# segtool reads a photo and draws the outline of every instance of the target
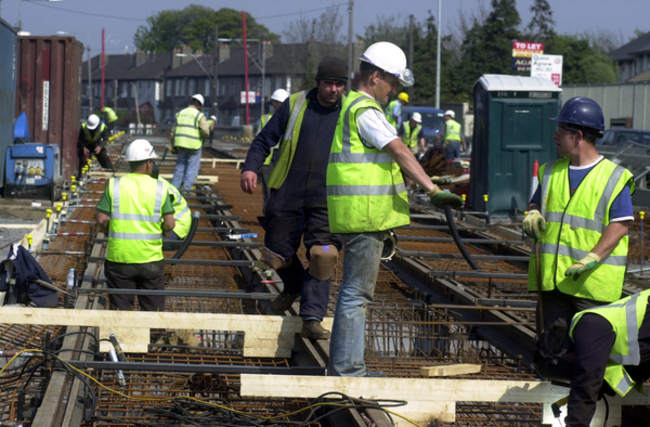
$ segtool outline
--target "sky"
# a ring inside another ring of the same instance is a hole
[[[311,19],[319,17],[328,6],[338,5],[339,11],[344,16],[341,34],[347,40],[348,28],[348,1],[344,0],[219,0],[22,0],[0,0],[0,18],[17,27],[19,17],[22,22],[22,29],[34,35],[56,35],[61,32],[74,36],[85,45],[90,44],[93,57],[101,51],[101,29],[105,29],[107,55],[134,51],[133,37],[139,26],[146,25],[147,18],[163,10],[181,9],[190,4],[200,4],[217,10],[223,7],[246,11],[273,32],[280,35],[289,23],[305,18]],[[556,31],[561,34],[573,34],[601,29],[612,31],[625,43],[633,37],[636,29],[646,32],[650,31],[650,0],[638,0],[548,0],[556,23]],[[354,0],[353,22],[355,35],[363,34],[366,26],[376,23],[378,18],[399,15],[404,21],[413,13],[417,22],[424,22],[430,9],[437,20],[438,0]],[[448,34],[453,32],[460,15],[471,16],[481,4],[489,11],[489,0],[442,0],[442,33]],[[517,6],[524,25],[531,20],[530,7],[534,0],[517,0]]]

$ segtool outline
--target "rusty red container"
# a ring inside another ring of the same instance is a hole
[[[61,153],[61,176],[69,181],[71,175],[75,173],[77,166],[76,144],[81,118],[81,74],[83,45],[73,37],[19,36],[18,42],[16,106],[15,117],[23,112],[27,114],[31,139],[35,142],[58,145]]]

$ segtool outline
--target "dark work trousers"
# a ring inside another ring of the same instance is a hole
[[[162,246],[163,251],[174,251],[180,248],[183,243],[170,243],[173,241],[184,240],[179,238],[179,237],[174,231],[164,232],[163,243],[163,248]]]
[[[268,199],[270,196],[270,189],[268,186],[268,180],[273,169],[273,165],[263,165],[260,169],[258,176],[258,181],[262,184],[263,198],[263,213],[267,212],[266,211],[266,206]]]
[[[581,311],[599,306],[609,304],[609,302],[601,302],[569,295],[563,293],[556,288],[553,291],[542,291],[542,305],[544,325],[544,330],[548,330],[555,321],[560,318],[564,318],[566,322],[567,327],[571,324],[571,320],[575,314]],[[539,322],[541,319],[537,318],[537,331],[538,339],[540,335],[540,326]],[[568,328],[567,330],[567,338],[568,336]]]
[[[604,380],[605,371],[611,350],[615,340],[615,334],[610,323],[601,316],[594,314],[585,314],[576,325],[573,333],[575,349],[574,367],[571,382],[571,390],[569,400],[568,415],[565,419],[566,427],[585,427],[589,426],[596,409],[596,405]],[[641,358],[639,366],[625,366],[626,370],[637,383],[642,382],[650,378],[650,321],[647,310],[638,337]]]
[[[78,171],[79,177],[81,174],[81,170],[86,164],[88,158],[92,158],[93,154],[96,157],[102,168],[112,170],[113,166],[105,148],[102,148],[99,154],[95,155],[93,151],[89,149],[90,153],[90,157],[85,156],[83,148],[79,147],[78,150]]]
[[[163,260],[154,262],[141,264],[132,264],[118,263],[106,260],[105,263],[105,275],[108,288],[131,289],[147,289],[164,290],[164,264]],[[165,296],[151,296],[139,295],[138,300],[143,311],[164,311],[165,307]],[[111,310],[133,310],[135,296],[131,295],[110,295]]]
[[[325,246],[333,244],[340,252],[342,245],[341,236],[329,232],[328,216],[326,207],[302,208],[299,203],[286,202],[281,204],[282,198],[277,197],[275,193],[269,200],[265,217],[261,218],[262,225],[265,230],[265,246],[270,250],[280,255],[287,261],[291,260],[291,265],[276,271],[284,283],[284,292],[290,294],[302,292],[300,311],[300,316],[304,319],[314,318],[320,321],[326,316],[331,279],[325,280],[318,280],[310,275],[304,268],[300,260],[296,254],[302,239],[306,249],[308,259],[310,249],[315,245]]]

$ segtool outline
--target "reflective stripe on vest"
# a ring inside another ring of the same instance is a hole
[[[265,159],[263,165],[268,165],[272,162],[273,156],[278,148],[278,144],[276,144],[276,145],[272,147],[269,154]],[[272,114],[266,114],[260,117],[260,131],[264,128],[272,116]]]
[[[409,211],[404,182],[399,166],[386,151],[370,147],[362,142],[356,127],[356,118],[360,112],[368,108],[381,109],[375,100],[359,92],[352,91],[344,105],[337,126],[327,169],[327,199],[330,230],[334,233],[354,233],[373,232],[385,230],[409,223]]]
[[[461,141],[461,125],[453,119],[449,119],[449,120],[445,122],[445,132],[444,141]]]
[[[176,116],[176,121],[174,139],[174,146],[197,150],[201,148],[203,140],[201,136],[199,125],[201,120],[204,116],[202,112],[192,107],[187,107],[179,112]]]
[[[638,340],[638,333],[646,313],[650,289],[623,299],[615,303],[582,311],[576,314],[572,320],[569,335],[573,339],[575,326],[585,313],[596,314],[606,319],[611,325],[616,337],[610,353],[605,375],[605,379],[619,395],[625,396],[635,384],[634,380],[630,377],[623,365],[638,366],[641,361],[640,348]]]
[[[403,141],[408,147],[412,148],[417,146],[418,140],[418,136],[423,127],[418,123],[412,132],[410,126],[410,120],[403,123],[404,129],[404,136]]]
[[[108,189],[112,208],[109,224],[107,259],[114,262],[137,264],[152,262],[163,259],[162,250],[162,237],[161,210],[167,197],[168,185],[160,180],[154,180],[146,175],[130,174],[120,178],[112,179],[109,183]]]
[[[173,196],[172,206],[174,209],[174,217],[176,224],[173,231],[180,239],[184,239],[189,233],[191,226],[192,219],[191,215],[191,211],[186,200],[175,187],[163,178],[158,178],[168,184],[168,187],[169,194]]]
[[[103,133],[105,129],[105,125],[102,121],[102,123],[100,123],[100,127],[97,129],[96,127],[96,132],[92,133],[91,132],[87,127],[87,124],[85,123],[82,124],[82,128],[84,133],[85,141],[86,139],[86,144],[91,144],[96,142],[100,140]]]
[[[294,158],[305,111],[308,105],[309,101],[306,97],[308,89],[294,94],[290,96],[290,117],[284,135],[278,145],[279,152],[278,159],[268,179],[268,187],[274,189],[279,189],[285,181]]]
[[[609,213],[612,203],[626,185],[630,185],[633,193],[632,175],[629,171],[604,159],[592,168],[576,189],[574,195],[570,195],[569,170],[570,160],[565,158],[542,165],[539,172],[542,179],[540,210],[546,221],[546,232],[542,234],[539,242],[540,260],[542,276],[542,290],[548,291],[556,288],[566,294],[605,302],[618,300],[621,294],[626,265],[628,246],[628,235],[622,238],[609,256],[605,257],[594,269],[575,277],[567,277],[563,274],[572,264],[586,256],[596,245],[609,224]],[[529,290],[537,290],[537,282],[535,260],[532,256],[529,268]]]

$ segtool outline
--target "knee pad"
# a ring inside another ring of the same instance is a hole
[[[285,267],[290,266],[290,259],[288,263],[282,256],[274,252],[273,252],[266,247],[263,247],[262,251],[262,257],[261,261],[262,261],[275,270]]]
[[[338,251],[336,247],[332,245],[325,246],[313,246],[310,250],[310,259],[309,274],[317,280],[326,280],[331,278],[338,258]]]

